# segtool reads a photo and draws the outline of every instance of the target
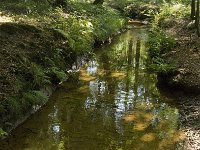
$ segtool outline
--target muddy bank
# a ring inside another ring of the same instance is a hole
[[[161,56],[169,63],[176,64],[177,67],[175,71],[166,73],[163,73],[159,74],[159,80],[166,85],[167,85],[172,88],[179,90],[183,90],[188,93],[191,94],[199,94],[200,90],[200,41],[198,37],[197,36],[196,31],[194,27],[194,24],[190,21],[192,20],[180,19],[167,19],[162,21],[160,25],[167,33],[167,34],[171,35],[175,38],[176,42],[176,44],[175,48],[171,51],[164,54]]]

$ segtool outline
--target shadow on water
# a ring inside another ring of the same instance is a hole
[[[147,54],[145,44],[148,39],[147,31],[144,29],[139,29],[135,30],[130,30],[116,38],[112,44],[104,46],[97,50],[95,56],[82,66],[79,72],[79,82],[66,83],[52,95],[51,99],[48,105],[44,107],[41,111],[35,114],[28,120],[14,131],[10,137],[0,143],[1,145],[0,149],[19,150],[60,150],[64,149],[77,150],[167,150],[181,149],[184,142],[185,136],[179,129],[179,111],[175,106],[166,104],[167,97],[161,94],[156,86],[156,76],[145,71],[148,65]]]

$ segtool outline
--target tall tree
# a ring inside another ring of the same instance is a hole
[[[92,3],[94,4],[98,4],[102,5],[104,1],[105,0],[96,0]]]
[[[54,7],[61,7],[65,8],[67,5],[67,0],[52,0],[54,1],[50,0],[47,0],[49,4],[53,6]]]
[[[195,19],[196,11],[196,7],[195,6],[196,0],[192,0],[191,3],[191,19]]]
[[[195,19],[197,31],[198,37],[200,37],[200,32],[199,19],[199,6],[200,0],[197,0],[197,4],[196,13],[196,19]]]

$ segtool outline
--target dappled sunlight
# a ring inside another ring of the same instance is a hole
[[[124,116],[123,115],[123,120],[126,122],[131,122],[136,120],[137,118],[138,117],[134,114],[129,114]]]
[[[168,139],[163,139],[159,144],[159,150],[165,150],[172,146],[173,144],[173,142]]]
[[[140,102],[136,103],[136,105],[137,109],[144,110],[144,109],[153,108],[154,107],[153,104],[145,102]]]
[[[80,71],[80,75],[79,79],[85,81],[90,81],[96,79],[96,77],[92,76],[88,73],[87,72],[86,70],[82,69]]]
[[[97,75],[101,76],[105,75],[106,71],[102,69],[98,69],[97,74]]]
[[[154,141],[156,137],[155,138],[155,133],[148,133],[144,135],[140,138],[141,141],[146,142],[150,142]]]
[[[121,79],[125,77],[126,77],[126,73],[124,72],[112,72],[111,75],[111,77],[115,77],[116,78]]]
[[[152,120],[154,116],[152,113],[146,113],[142,114],[142,116],[143,117],[146,122],[147,120],[147,122]]]
[[[126,122],[137,121],[135,122],[142,120],[146,122],[148,122],[152,120],[154,116],[152,113],[148,112],[136,111],[134,111],[130,113],[123,116],[123,120]]]
[[[134,126],[133,130],[140,131],[144,131],[149,125],[149,123],[147,122],[143,123],[145,122],[138,122],[134,124]]]
[[[176,142],[182,141],[186,139],[187,136],[186,135],[183,131],[178,131],[174,133],[173,137],[173,141]]]
[[[82,93],[86,93],[90,90],[89,89],[88,85],[85,85],[81,87],[78,89],[78,92]]]
[[[182,131],[175,131],[172,135],[161,140],[161,142],[159,144],[159,149],[162,150],[168,149],[168,148],[176,143],[184,141],[186,138],[186,134]]]
[[[13,17],[3,15],[3,14],[0,10],[0,23],[2,23],[13,22],[14,21]]]

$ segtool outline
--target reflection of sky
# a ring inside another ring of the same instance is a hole
[[[57,124],[52,124],[52,129],[55,135],[56,134],[60,132],[60,126]]]
[[[144,44],[146,40],[146,35],[144,36],[140,36],[140,34],[135,34],[133,38],[132,33],[133,32],[127,33],[126,38],[122,37],[118,40],[121,41],[112,46],[112,51],[108,50],[104,55],[108,55],[109,61],[108,59],[111,69],[110,71],[115,70],[126,69],[128,61],[129,41],[131,39],[133,40],[132,53],[133,53],[131,63],[132,67],[128,70],[130,73],[127,72],[131,78],[132,79],[128,81],[130,85],[127,85],[126,78],[124,81],[124,79],[119,82],[113,83],[109,83],[106,80],[97,78],[97,79],[89,82],[89,86],[90,92],[86,100],[85,101],[85,108],[88,108],[87,109],[96,107],[96,103],[98,102],[100,97],[106,99],[106,91],[109,91],[108,86],[108,84],[111,84],[116,85],[114,97],[113,98],[115,107],[115,122],[117,131],[122,134],[123,132],[123,128],[121,124],[121,120],[124,114],[125,113],[130,110],[133,110],[136,102],[146,103],[147,106],[151,104],[148,98],[144,102],[144,96],[146,93],[146,91],[142,82],[141,80],[139,83],[133,83],[138,81],[135,81],[136,77],[134,68],[136,67],[135,61],[136,47],[138,41],[139,39],[141,43],[140,46],[140,51],[139,70],[143,70],[145,68],[146,60],[146,56],[143,54],[146,54]],[[99,67],[101,67],[96,60],[92,60],[87,63],[87,72],[91,75],[97,75],[97,71]],[[139,73],[139,76],[144,76],[144,73],[142,74]],[[146,81],[144,80],[143,80],[144,83]],[[104,115],[108,114],[104,113]],[[103,62],[106,63],[108,62]],[[103,69],[105,68],[100,68]]]
[[[93,61],[90,61],[86,64],[88,64],[87,71],[89,74],[94,75],[96,74],[98,65],[96,61],[92,60]]]
[[[59,142],[60,138],[60,130],[61,130],[58,116],[58,112],[59,108],[58,110],[57,106],[54,106],[53,112],[48,115],[49,118],[51,118],[50,120],[53,122],[49,124],[49,129],[50,133],[54,134],[52,135],[54,136],[52,136],[54,140],[56,143]]]
[[[99,61],[98,54],[96,59],[88,62],[86,70],[88,74],[95,76],[95,79],[87,83],[87,88],[85,85],[86,81],[83,81],[83,91],[76,88],[75,92],[70,90],[60,95],[56,101],[56,106],[53,102],[49,102],[55,107],[51,107],[48,111],[48,116],[45,112],[42,117],[36,118],[34,122],[30,122],[34,132],[36,129],[41,133],[37,134],[31,134],[28,132],[24,137],[21,131],[16,137],[21,134],[21,140],[20,144],[26,145],[24,138],[30,138],[29,141],[33,146],[28,149],[41,149],[42,145],[48,149],[57,149],[55,146],[60,144],[61,140],[64,140],[64,146],[69,145],[69,149],[87,149],[84,145],[78,145],[80,144],[93,142],[94,145],[103,146],[98,143],[100,142],[105,143],[108,141],[110,145],[114,143],[121,144],[131,141],[138,143],[142,146],[146,144],[140,144],[141,140],[141,136],[149,132],[153,132],[157,136],[162,137],[157,141],[152,141],[158,144],[161,138],[166,139],[172,135],[171,133],[175,132],[178,122],[178,111],[162,102],[157,89],[156,89],[154,77],[144,73],[146,57],[142,56],[145,52],[141,52],[139,68],[137,74],[133,64],[130,64],[127,69],[127,44],[129,39],[122,37],[121,40],[126,45],[115,45],[115,49],[107,50],[103,53],[106,58],[105,62]],[[146,121],[149,125],[148,131],[134,131],[134,126],[137,122],[136,121],[126,122],[125,117],[132,113],[135,113],[138,120],[146,115],[150,114],[149,120]],[[122,72],[123,77],[115,77]],[[76,62],[74,65],[74,69],[78,69]],[[130,147],[137,149],[143,149],[140,147]],[[35,124],[42,121],[42,124],[37,125]],[[134,42],[132,47],[135,47],[136,42]],[[39,142],[38,139],[44,139]],[[99,73],[97,69],[101,69]],[[117,75],[113,78],[113,74]],[[123,76],[127,74],[127,78]],[[119,148],[118,146],[112,149]],[[90,146],[88,149],[93,149]],[[125,147],[126,150],[130,149]],[[81,63],[85,65],[83,61]]]
[[[151,122],[152,126],[157,126],[159,122],[163,119],[168,121],[168,115],[163,116],[158,114],[163,113],[163,104],[156,106],[155,105],[159,96],[153,94],[158,94],[155,85],[154,80],[152,80],[152,76],[147,76],[143,69],[146,68],[146,54],[144,45],[146,39],[142,39],[142,37],[137,37],[133,39],[133,57],[132,63],[128,67],[128,52],[127,52],[129,45],[128,39],[124,39],[122,37],[121,41],[112,47],[111,51],[105,52],[103,56],[107,54],[106,58],[110,58],[105,60],[110,62],[106,68],[110,68],[111,73],[115,73],[117,69],[117,71],[126,71],[127,77],[122,79],[114,80],[106,80],[110,78],[114,79],[115,78],[108,75],[98,77],[97,71],[100,67],[100,69],[104,69],[106,62],[100,62],[99,63],[95,60],[89,61],[87,65],[87,72],[91,75],[96,75],[96,79],[92,81],[89,81],[89,92],[86,100],[85,101],[85,109],[97,108],[97,102],[102,107],[97,109],[101,109],[101,113],[103,118],[103,124],[108,124],[112,113],[114,115],[116,131],[123,136],[125,133],[125,128],[122,124],[122,119],[127,112],[143,108],[139,111],[147,112],[151,112],[153,115],[153,117],[150,122]],[[136,47],[138,38],[140,38],[141,42],[140,52],[139,67],[136,75],[136,65],[135,59]],[[111,96],[112,100],[107,97],[110,89],[108,89],[109,85],[116,87],[110,92],[115,94]],[[106,98],[114,102],[114,108],[110,108],[106,102]],[[105,103],[101,101],[104,99]],[[104,63],[104,65],[100,64]],[[129,67],[129,69],[126,68]]]

